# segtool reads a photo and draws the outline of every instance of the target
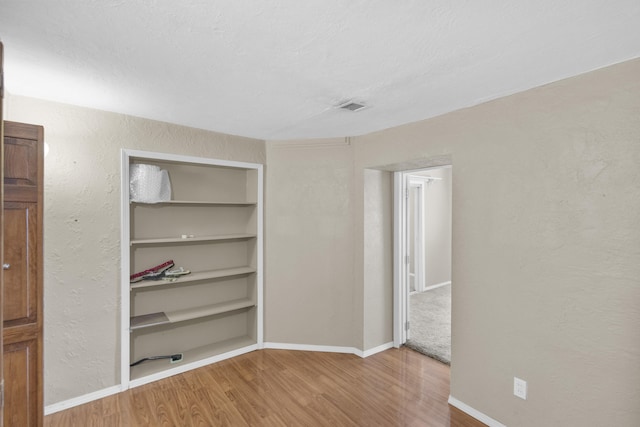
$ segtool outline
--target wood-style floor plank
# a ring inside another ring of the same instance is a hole
[[[122,393],[47,416],[44,421],[44,427],[61,427],[216,426],[369,426],[480,427],[485,425],[446,403],[449,393],[449,367],[406,348],[388,350],[364,359],[346,354],[263,349],[129,390]]]

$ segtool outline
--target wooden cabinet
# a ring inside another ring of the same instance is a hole
[[[3,270],[4,291],[3,296],[3,357],[5,380],[5,395],[4,426],[33,426],[42,425],[43,415],[42,380],[42,317],[43,229],[43,127],[12,122],[4,122],[4,215],[3,238],[4,249]]]
[[[158,356],[183,355],[181,360],[164,359],[145,361],[129,369],[129,378],[123,378],[123,384],[138,385],[262,347],[262,165],[183,156],[124,150],[123,155],[123,211],[124,225],[123,272],[123,293],[128,299],[122,319],[128,325],[122,339],[130,344],[123,347],[123,364]],[[172,190],[172,199],[158,203],[142,203],[129,200],[129,174],[124,174],[134,163],[155,166],[168,172]],[[169,261],[191,272],[172,281],[164,280],[146,280],[130,283],[129,275],[143,271]]]

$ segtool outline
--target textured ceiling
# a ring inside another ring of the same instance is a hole
[[[438,0],[267,0],[263,1],[167,0],[0,0],[0,37],[5,45],[5,80],[8,93],[58,101],[228,133],[264,139],[282,139],[357,135],[430,117],[640,56],[640,0],[502,0],[484,1]],[[351,99],[369,106],[355,113],[334,107]]]

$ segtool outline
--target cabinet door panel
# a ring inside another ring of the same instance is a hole
[[[4,141],[5,149],[4,180],[5,184],[33,186],[37,186],[38,175],[37,158],[38,141],[11,137],[7,136]]]
[[[4,263],[11,266],[4,273],[4,294],[7,298],[3,298],[4,326],[7,327],[36,322],[37,318],[36,296],[37,288],[37,212],[36,205],[31,203],[21,203],[5,202],[4,245]]]
[[[3,359],[5,379],[5,399],[4,426],[31,426],[36,425],[38,417],[37,390],[37,376],[28,374],[36,372],[37,364],[37,339],[10,344],[5,342]]]

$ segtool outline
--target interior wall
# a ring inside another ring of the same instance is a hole
[[[451,281],[451,203],[452,199],[451,190],[452,169],[449,167],[427,170],[421,174],[442,179],[427,182],[425,189],[424,217],[425,253],[425,287],[433,286]]]
[[[356,295],[353,285],[354,266],[353,257],[353,196],[352,192],[353,158],[351,145],[342,138],[312,141],[267,142],[266,205],[266,261],[265,280],[268,285],[265,294],[265,341],[273,343],[354,347],[354,336],[362,336],[354,328],[356,316],[354,308],[362,298]]]
[[[640,60],[634,60],[453,113],[353,139],[355,171],[384,165],[413,163],[450,156],[455,174],[453,185],[452,345],[451,396],[506,425],[526,427],[545,425],[581,426],[586,425],[640,426],[640,343],[638,302],[640,298],[640,196],[640,78]],[[513,396],[513,376],[527,380],[530,393],[526,401]],[[355,198],[365,193],[364,181],[354,181]],[[365,216],[363,210],[356,210],[356,219]]]
[[[44,224],[44,390],[46,406],[118,384],[120,379],[120,325],[120,148],[126,148],[261,163],[266,161],[264,141],[226,135],[128,116],[16,96],[8,95],[5,100],[5,120],[44,125],[45,140],[51,149],[45,159]]]
[[[387,261],[393,258],[393,206],[391,202],[393,198],[393,176],[390,172],[370,169],[364,169],[364,208],[363,227],[364,231],[363,306],[363,341],[359,348],[366,350],[389,343],[393,341],[393,324],[387,320],[393,315],[393,309],[388,303],[393,297],[393,265]]]

